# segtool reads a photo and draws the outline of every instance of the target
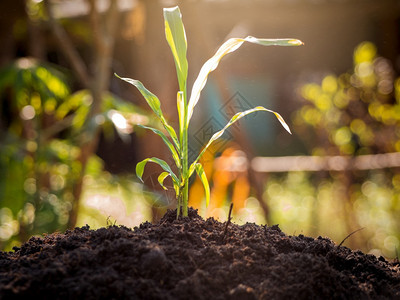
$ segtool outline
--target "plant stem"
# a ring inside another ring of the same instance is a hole
[[[183,191],[183,197],[182,201],[183,209],[183,215],[184,217],[188,216],[188,198],[189,182],[189,178],[186,177],[188,177],[186,174],[185,186],[184,184]]]
[[[188,215],[188,193],[189,181],[188,158],[188,123],[189,123],[187,119],[188,117],[188,109],[187,102],[186,91],[184,91],[184,104],[185,102],[184,109],[184,127],[182,139],[182,158],[183,184],[184,182],[183,191],[183,195],[182,203],[183,215],[184,217]]]
[[[178,199],[178,206],[177,217],[179,217],[182,209],[182,213],[183,217],[188,216],[188,196],[189,178],[188,155],[188,119],[187,121],[188,115],[188,110],[186,93],[186,89],[184,86],[183,97],[184,105],[183,124],[184,124],[179,133],[180,137],[180,143],[181,147],[180,152],[181,161],[180,180],[180,185],[181,183]]]

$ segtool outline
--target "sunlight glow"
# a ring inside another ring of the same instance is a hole
[[[24,120],[30,120],[34,118],[36,114],[34,107],[31,105],[27,105],[23,107],[20,113],[20,117]]]
[[[131,128],[123,115],[115,111],[110,111],[108,114],[109,117],[114,124],[117,130],[123,133],[129,133],[131,132]]]

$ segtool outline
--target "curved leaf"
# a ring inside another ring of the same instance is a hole
[[[167,172],[162,172],[158,177],[158,181],[161,186],[164,190],[167,190],[167,186],[166,188],[163,183],[166,178],[167,177],[171,175]]]
[[[155,157],[151,157],[153,158],[147,158],[140,162],[136,165],[136,173],[138,178],[143,182],[142,176],[143,176],[145,165],[146,167],[147,162],[152,162],[157,164],[170,175],[176,185],[179,181],[178,179],[169,166],[165,161]]]
[[[180,168],[180,161],[179,156],[174,146],[170,141],[165,135],[164,133],[157,129],[143,125],[139,125],[139,123],[137,126],[142,128],[150,130],[154,133],[160,136],[170,151],[177,167]]]
[[[164,190],[168,190],[168,188],[164,186],[164,180],[171,175],[167,172],[162,172],[158,177],[158,181],[161,186]],[[179,194],[179,184],[177,184],[173,179],[173,185],[176,196],[177,198]]]
[[[158,98],[152,93],[147,89],[144,86],[140,81],[129,78],[123,78],[118,75],[115,72],[115,76],[120,79],[124,81],[129,83],[137,88],[141,93],[150,107],[159,119],[166,130],[171,137],[174,142],[176,147],[179,148],[179,144],[176,133],[172,126],[169,125],[163,115],[161,108],[161,104]]]
[[[213,134],[213,135],[209,141],[203,149],[199,155],[192,164],[189,169],[189,176],[191,176],[194,171],[195,168],[197,163],[201,157],[212,143],[216,140],[221,137],[225,130],[233,124],[245,116],[254,112],[261,111],[265,111],[273,113],[277,118],[283,127],[291,134],[290,128],[289,127],[280,114],[274,111],[265,108],[261,106],[257,106],[257,107],[241,112],[235,114],[231,119],[224,127],[224,128],[217,132]]]
[[[206,206],[210,205],[209,204],[210,196],[210,189],[207,177],[204,171],[204,170],[203,166],[199,163],[198,162],[195,166],[196,172],[198,175],[203,185],[205,191],[206,201]]]
[[[188,117],[187,122],[189,122],[193,113],[194,108],[198,101],[202,90],[206,84],[209,73],[216,69],[220,61],[225,55],[234,51],[238,49],[244,42],[248,42],[257,44],[265,46],[298,46],[304,44],[300,40],[294,39],[260,39],[250,36],[243,39],[241,38],[232,38],[228,40],[217,50],[216,54],[207,61],[202,67],[198,76],[193,85],[192,91],[189,102],[188,107]]]
[[[171,8],[164,8],[165,32],[166,38],[173,54],[175,62],[180,90],[186,93],[186,83],[188,71],[188,64],[186,56],[187,50],[187,43],[185,31],[184,26],[182,20],[182,16],[178,6]]]

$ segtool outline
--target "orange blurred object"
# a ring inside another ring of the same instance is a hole
[[[230,144],[222,153],[220,157],[215,158],[216,149],[211,149],[205,153],[202,159],[202,163],[210,183],[211,191],[211,197],[209,206],[206,210],[206,217],[222,218],[226,218],[222,212],[222,208],[233,201],[233,214],[239,213],[240,209],[245,208],[245,202],[250,193],[250,185],[248,179],[248,161],[244,152],[240,150],[236,145]],[[189,192],[189,205],[197,209],[201,209],[204,198],[204,191],[200,180],[196,179]]]

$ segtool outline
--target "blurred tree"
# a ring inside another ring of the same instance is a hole
[[[36,57],[24,57],[12,60],[16,53],[4,53],[2,62],[10,62],[0,69],[0,227],[0,248],[12,244],[13,240],[24,241],[32,235],[75,227],[84,178],[88,171],[99,172],[103,165],[95,155],[101,131],[106,135],[113,134],[115,130],[122,138],[126,138],[132,131],[133,125],[139,123],[146,124],[152,121],[143,112],[132,104],[125,102],[108,92],[112,70],[112,58],[116,26],[118,22],[118,1],[109,1],[109,8],[105,14],[100,14],[96,1],[88,0],[93,47],[93,62],[87,64],[73,44],[70,36],[52,14],[52,3],[48,1],[35,1],[27,0],[24,7],[28,13],[23,15],[22,24],[24,35],[32,37],[42,36],[47,29],[51,30],[58,42],[59,50],[64,54],[80,83],[81,90],[72,93],[69,85],[70,79],[61,68],[44,61],[47,53],[46,43],[40,44],[40,37],[36,41],[40,46],[30,47],[22,55],[29,53]],[[20,14],[12,19],[14,28]]]
[[[78,158],[80,165],[80,174],[79,178],[75,183],[73,194],[75,200],[72,205],[70,217],[68,223],[68,227],[74,227],[76,223],[80,197],[82,192],[83,178],[89,159],[95,151],[99,141],[99,128],[96,123],[95,117],[100,113],[103,99],[104,92],[108,90],[111,74],[112,76],[111,66],[114,44],[115,35],[118,22],[118,1],[109,1],[109,6],[104,15],[100,14],[97,0],[87,0],[90,10],[89,16],[92,36],[94,60],[91,65],[92,71],[87,67],[84,61],[77,51],[73,46],[72,42],[63,28],[53,16],[51,4],[49,0],[44,0],[45,9],[47,14],[49,24],[55,37],[59,43],[60,49],[68,59],[73,69],[85,88],[89,90],[91,95],[92,100],[88,114],[83,124],[83,128],[79,143],[80,152]]]

